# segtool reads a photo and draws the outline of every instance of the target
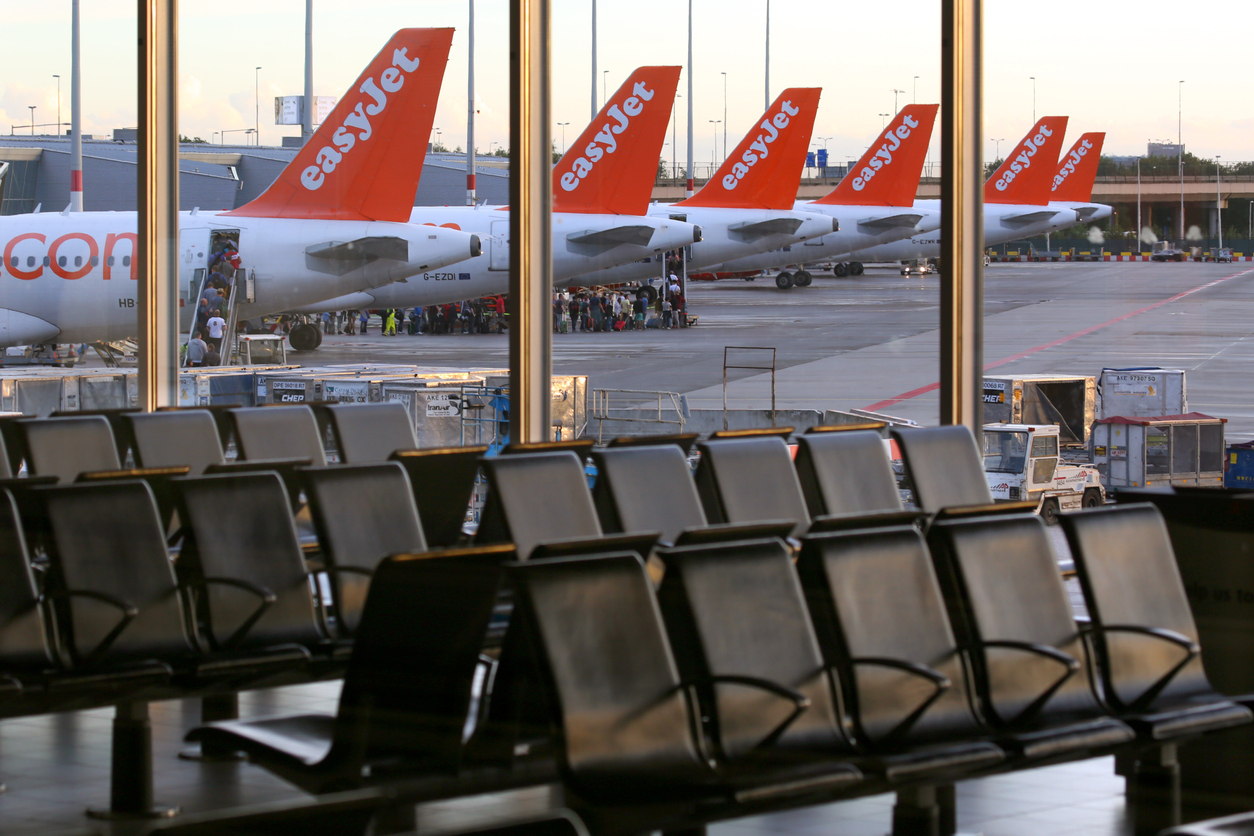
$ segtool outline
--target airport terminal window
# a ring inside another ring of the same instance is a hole
[[[1027,451],[1027,432],[984,432],[984,454],[985,470],[995,472],[1022,473]]]
[[[1171,473],[1170,436],[1167,428],[1155,427],[1146,427],[1146,472],[1152,474]]]

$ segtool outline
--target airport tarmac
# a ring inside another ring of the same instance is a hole
[[[929,424],[937,421],[939,282],[937,275],[902,277],[895,267],[869,267],[862,277],[841,279],[817,273],[811,287],[780,291],[770,278],[692,283],[688,295],[690,311],[701,317],[695,328],[636,332],[553,334],[555,374],[587,374],[594,388],[673,391],[686,395],[690,407],[721,408],[724,346],[765,346],[777,349],[776,395],[778,408],[871,409]],[[985,363],[999,373],[1067,373],[1096,375],[1104,367],[1156,366],[1186,369],[1189,409],[1228,419],[1227,436],[1231,442],[1254,439],[1254,398],[1247,383],[1254,347],[1254,269],[1241,264],[1149,263],[1015,263],[991,265],[985,272]],[[381,336],[375,319],[367,336],[327,336],[318,351],[292,355],[298,363],[405,362],[447,366],[507,366],[508,338],[503,335]],[[730,372],[729,407],[769,408],[769,373]]]

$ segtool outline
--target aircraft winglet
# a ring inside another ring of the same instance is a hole
[[[235,216],[409,222],[453,35],[453,29],[410,28],[396,32],[285,170],[265,192],[244,206],[222,214]]]
[[[1007,157],[985,184],[984,203],[1035,205],[1043,205],[1050,200],[1049,190],[1055,172],[1069,117],[1064,117],[1042,117],[1027,135],[1007,153]]]
[[[1058,201],[1090,202],[1105,135],[1105,132],[1089,132],[1082,135],[1063,158],[1052,181],[1050,199]]]
[[[832,192],[814,202],[818,204],[839,205],[912,206],[917,195],[919,181],[939,106],[935,104],[920,105],[912,104],[904,107]]]
[[[661,150],[670,118],[681,68],[666,66],[639,67],[609,99],[593,121],[570,147],[553,170],[553,211],[568,213],[646,215],[658,170]]]
[[[782,92],[761,118],[759,123],[744,137],[711,178],[693,197],[680,201],[675,205],[780,210],[793,208],[819,103],[821,88],[791,88]]]

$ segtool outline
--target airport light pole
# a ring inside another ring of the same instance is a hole
[[[607,84],[608,70],[604,70],[602,73],[603,79],[603,91],[602,102],[608,102],[607,89]],[[595,119],[595,114],[593,118]]]
[[[895,114],[899,112],[898,103],[898,93],[904,93],[905,91],[894,88],[892,91],[894,95],[894,109],[893,113]]]
[[[765,55],[764,66],[765,74],[764,109],[769,108],[771,102],[769,77],[770,75],[770,0],[766,0],[765,19]]]
[[[570,123],[568,122],[563,122],[561,123],[557,123],[558,126],[562,128],[563,149],[562,153],[565,154],[566,150],[565,129]]]
[[[917,82],[920,76],[916,75],[913,78],[912,103],[913,104],[917,103]]]
[[[476,150],[474,130],[475,126],[475,87],[474,64],[475,53],[474,26],[474,0],[470,0],[468,4],[468,95],[466,160],[466,205],[474,207],[476,203]],[[595,55],[595,40],[592,48]]]
[[[595,78],[597,74],[597,0],[592,0],[591,5],[591,112],[590,121],[595,121],[598,112],[597,99],[595,93]]]
[[[688,5],[688,48],[686,69],[688,82],[687,89],[688,104],[687,111],[686,145],[687,157],[687,170],[685,194],[687,198],[691,198],[695,193],[694,188],[694,152],[693,71],[693,2],[689,0]]]
[[[1141,255],[1142,240],[1141,211],[1142,207],[1141,202],[1142,198],[1141,191],[1141,158],[1138,156],[1137,163],[1137,256]]]
[[[714,171],[717,169],[718,161],[718,126],[722,120],[708,120],[714,127],[713,135],[714,141],[714,147],[711,172],[710,176],[712,179]]]
[[[1033,96],[1032,119],[1034,125],[1036,121],[1035,115],[1036,101],[1036,81],[1035,77],[1029,77],[1032,82]]]
[[[52,77],[57,78],[57,135],[59,136],[61,133],[60,129],[62,125],[61,118],[61,105],[60,82],[60,75],[54,73]]]
[[[1000,153],[999,148],[1000,142],[1004,140],[1004,138],[999,139],[997,138],[990,138],[995,144],[995,161],[1000,159]]]
[[[886,127],[886,121],[890,114],[885,113],[881,113],[882,121],[882,132]]]
[[[671,143],[672,147],[672,179],[678,179],[677,168],[677,101],[682,95],[677,92],[672,108],[672,139]]]
[[[260,146],[259,113],[259,72],[262,67],[258,66],[255,69],[255,127],[254,129],[256,145]],[[305,102],[306,106],[313,107],[313,102]]]
[[[31,136],[34,136],[35,120],[34,113],[37,106],[28,106],[31,113]]]
[[[1185,230],[1184,223],[1184,186],[1182,132],[1182,86],[1186,81],[1180,80],[1178,84],[1178,139],[1177,144],[1178,166],[1178,174],[1180,182],[1180,193],[1181,197],[1180,208],[1180,240],[1184,239]]]
[[[1216,155],[1217,194],[1217,203],[1216,207],[1217,215],[1218,243],[1219,250],[1223,248],[1222,217],[1221,194],[1221,180],[1220,155]]]
[[[727,128],[727,72],[722,72],[724,83],[724,108],[723,131],[723,140],[724,154],[727,154],[726,148],[727,142],[727,138],[726,134]]]
[[[70,210],[76,212],[83,211],[83,188],[81,78],[81,47],[80,4],[79,0],[72,0],[71,9],[72,20],[71,35],[71,51],[72,55],[70,96],[71,100],[70,197]],[[58,77],[58,134],[61,134],[59,83]]]

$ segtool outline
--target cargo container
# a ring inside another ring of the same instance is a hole
[[[1116,416],[1131,417],[1150,417],[1188,413],[1185,370],[1145,367],[1120,369],[1104,367],[1098,379],[1099,404],[1097,418],[1107,418]]]
[[[1226,419],[1195,413],[1152,417],[1114,416],[1100,419],[1094,424],[1091,445],[1092,460],[1097,466],[1108,489],[1116,490],[1123,487],[1157,487],[1170,485],[1219,487],[1223,485],[1225,456],[1224,427]]]
[[[1096,382],[1093,376],[1050,374],[985,376],[983,383],[984,423],[1025,424],[1039,425],[1053,424],[1058,425],[1060,444],[1073,446],[1087,444],[1092,423],[1096,416]]]

